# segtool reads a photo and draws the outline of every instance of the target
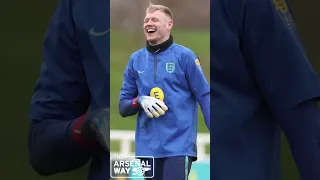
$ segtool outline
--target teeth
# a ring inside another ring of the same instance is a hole
[[[149,29],[146,31],[150,33],[151,32],[155,32],[157,30],[153,29]]]

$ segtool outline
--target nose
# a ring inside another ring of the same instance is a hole
[[[153,24],[153,22],[152,21],[148,21],[144,24],[147,26],[152,26]]]

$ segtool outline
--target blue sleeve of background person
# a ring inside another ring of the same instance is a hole
[[[59,3],[46,32],[43,49],[43,60],[39,79],[37,82],[31,102],[29,115],[32,120],[29,135],[29,151],[30,163],[39,174],[46,175],[69,171],[78,168],[86,163],[91,156],[93,150],[91,148],[78,145],[71,138],[71,125],[74,119],[85,113],[89,105],[90,99],[89,91],[86,83],[86,79],[77,47],[77,43],[75,37],[75,31],[72,21],[72,0],[62,0]]]
[[[244,56],[248,62],[248,66],[256,80],[257,84],[268,103],[275,110],[282,109],[287,110],[293,108],[300,103],[309,99],[320,96],[320,81],[309,62],[297,33],[293,20],[284,1],[280,0],[277,5],[273,4],[273,0],[246,0],[246,6],[242,12],[243,16],[242,19],[239,15],[234,17],[240,30],[239,35],[241,38],[240,47]]]
[[[130,58],[125,70],[124,74],[124,78],[121,90],[120,91],[119,114],[123,117],[131,116],[136,114],[139,110],[139,109],[132,106],[132,103],[133,99],[137,97],[138,93],[138,91],[134,75],[133,67],[133,63],[134,53]]]
[[[279,119],[279,123],[285,133],[287,138],[290,143],[291,151],[294,158],[297,163],[300,172],[301,180],[316,180],[320,179],[320,174],[319,170],[320,164],[320,150],[319,146],[320,140],[320,107],[316,104],[318,103],[316,99],[312,99],[300,104],[296,107],[291,110],[285,112],[281,112],[277,113]]]
[[[197,101],[200,105],[207,127],[210,131],[210,110],[209,112],[210,106],[210,97],[209,95],[210,91],[210,87],[203,72],[202,68],[200,64],[200,60],[193,52],[189,52],[184,55],[184,59],[186,67],[186,76],[188,80],[189,84],[190,87],[197,100]]]

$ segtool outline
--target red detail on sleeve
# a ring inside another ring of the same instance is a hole
[[[137,101],[138,99],[139,98],[135,98],[134,100],[133,98],[132,105],[133,107],[138,108],[140,107]]]
[[[93,141],[89,141],[85,140],[82,134],[81,129],[83,124],[86,117],[86,114],[83,115],[76,119],[72,126],[72,134],[71,132],[72,138],[77,144],[85,146],[90,146],[96,143]]]

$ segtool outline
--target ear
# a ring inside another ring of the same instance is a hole
[[[173,21],[171,19],[168,23],[168,28],[171,29],[172,29],[173,25]]]

